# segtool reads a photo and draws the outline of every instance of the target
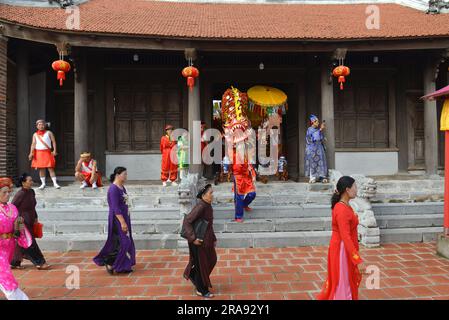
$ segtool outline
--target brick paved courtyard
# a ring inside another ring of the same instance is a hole
[[[103,268],[98,267],[91,262],[95,252],[72,252],[66,253],[46,252],[45,255],[49,263],[53,265],[53,269],[46,271],[35,270],[33,266],[25,262],[26,269],[14,271],[23,290],[33,299],[202,299],[193,295],[193,286],[181,277],[188,258],[186,254],[179,254],[174,250],[138,251],[136,271],[129,275],[109,276]],[[312,299],[322,286],[326,273],[326,263],[327,247],[297,247],[287,248],[218,249],[219,262],[212,275],[213,292],[218,296],[214,299]],[[435,243],[409,244],[390,244],[374,249],[361,249],[361,254],[365,261],[365,265],[377,265],[381,270],[380,290],[366,290],[364,280],[360,292],[360,299],[449,299],[449,261],[434,254]],[[65,284],[67,276],[66,267],[70,265],[77,265],[80,270],[80,289],[66,289]]]

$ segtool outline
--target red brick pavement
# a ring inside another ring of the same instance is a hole
[[[174,250],[138,251],[136,269],[132,274],[112,276],[108,275],[105,270],[93,264],[92,259],[94,252],[45,253],[46,258],[53,266],[53,270],[39,271],[25,263],[26,270],[13,270],[21,287],[32,299],[202,299],[195,296],[191,283],[183,279],[182,274],[188,258],[186,254],[180,254]],[[211,277],[217,299],[299,299],[304,300],[313,299],[321,287],[326,276],[326,265],[327,247],[292,247],[280,248],[218,249],[218,263]],[[380,269],[380,289],[367,289],[363,280],[360,290],[360,299],[449,299],[449,261],[436,255],[434,243],[405,244],[386,244],[380,248],[371,249],[361,248],[361,254],[365,261],[365,266],[374,265]],[[80,289],[67,289],[65,285],[68,275],[65,268],[70,265],[78,266],[80,270]]]

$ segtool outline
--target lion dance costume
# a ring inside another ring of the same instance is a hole
[[[225,91],[222,98],[222,111],[224,135],[228,146],[228,151],[232,150],[233,156],[232,169],[234,178],[233,181],[233,187],[235,206],[235,219],[238,223],[243,221],[244,210],[250,211],[249,205],[256,198],[256,192],[254,183],[256,176],[253,166],[249,163],[247,155],[241,161],[237,161],[236,150],[236,144],[247,141],[252,132],[251,124],[246,114],[246,110],[248,105],[248,99],[246,94],[241,92],[235,88],[230,88]]]

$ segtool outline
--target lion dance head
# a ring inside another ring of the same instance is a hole
[[[222,101],[221,105],[222,113],[223,127],[226,140],[233,145],[246,140],[252,132],[251,124],[246,112],[248,105],[248,97],[246,93],[240,92],[237,88],[231,87],[225,91],[222,97]]]

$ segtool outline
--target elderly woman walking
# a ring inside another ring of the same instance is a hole
[[[127,179],[127,172],[125,167],[116,167],[110,178],[111,184],[108,190],[107,196],[109,207],[108,238],[103,248],[98,255],[94,258],[94,262],[100,266],[105,266],[107,271],[111,275],[115,273],[128,273],[133,271],[132,268],[136,263],[136,256],[135,247],[132,235],[131,221],[128,209],[128,196],[124,185]]]
[[[26,173],[19,177],[17,186],[21,188],[16,194],[11,203],[16,206],[20,215],[24,220],[25,226],[31,232],[35,223],[38,222],[38,216],[36,210],[36,199],[34,190],[32,189],[33,183],[32,177]],[[18,244],[16,247],[13,259],[11,263],[11,268],[23,269],[22,262],[24,258],[32,262],[38,270],[46,270],[50,268],[45,259],[36,241],[34,234],[31,234],[32,238],[32,245],[28,248],[21,248]]]
[[[0,178],[0,291],[2,291],[8,300],[28,300],[27,296],[18,286],[18,284],[11,270],[10,264],[13,257],[16,241],[22,248],[28,248],[32,243],[32,238],[29,232],[24,225],[23,220],[19,215],[17,208],[12,204],[8,203],[11,193],[13,184],[11,178]]]
[[[358,290],[361,280],[361,274],[357,266],[362,262],[359,252],[358,236],[357,229],[359,222],[358,218],[349,204],[350,199],[354,199],[357,195],[357,187],[354,179],[348,176],[343,176],[338,181],[337,186],[331,201],[332,209],[332,234],[328,254],[328,276],[321,293],[317,297],[318,300],[358,300]]]
[[[189,214],[184,218],[183,227],[185,231],[185,235],[189,245],[189,261],[184,273],[184,278],[192,281],[196,289],[196,295],[208,298],[213,298],[214,296],[210,291],[211,285],[210,276],[217,262],[217,257],[215,249],[217,239],[216,238],[213,227],[213,209],[211,205],[213,198],[213,192],[211,184],[208,184],[196,194],[199,201]],[[201,219],[207,221],[207,227],[202,237],[195,234],[194,225]]]

